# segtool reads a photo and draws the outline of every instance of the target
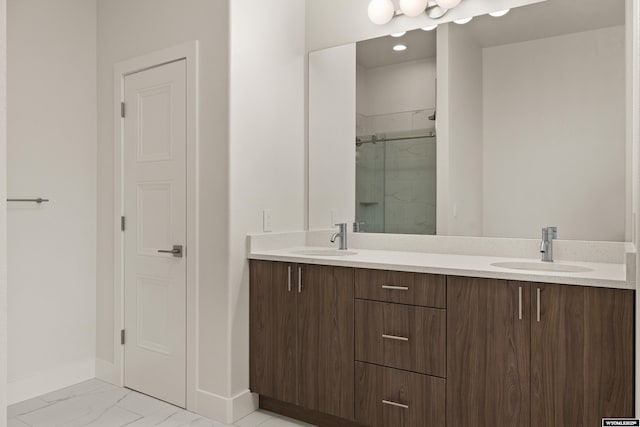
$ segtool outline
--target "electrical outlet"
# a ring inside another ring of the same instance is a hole
[[[331,212],[331,221],[330,228],[333,228],[336,223],[336,213],[335,209],[332,209]]]
[[[263,232],[271,232],[272,230],[272,210],[270,209],[266,209],[264,210],[263,211]]]

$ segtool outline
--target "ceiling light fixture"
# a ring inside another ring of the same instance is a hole
[[[394,2],[390,0],[370,0],[368,7],[368,15],[370,20],[375,24],[380,25],[384,25],[391,21],[397,15],[405,15],[409,17],[416,17],[421,15],[426,12],[427,16],[434,20],[442,18],[449,10],[458,6],[462,0],[399,0],[399,6],[400,10],[396,11]]]
[[[461,0],[436,0],[437,5],[445,9],[452,9],[458,6],[461,2]]]
[[[393,45],[393,50],[397,52],[403,51],[407,50],[407,46],[403,44],[398,44],[394,46]]]
[[[398,38],[404,36],[406,33],[406,31],[401,32],[395,33],[390,34],[391,37]]]
[[[498,11],[489,13],[490,16],[495,17],[501,17],[509,13],[510,9],[505,9]]]
[[[473,17],[469,17],[467,18],[466,18],[455,20],[453,22],[460,25],[465,24],[469,22],[473,19]]]
[[[430,26],[424,27],[420,28],[424,31],[431,31],[437,28],[437,24],[435,24]]]
[[[395,13],[395,6],[391,0],[371,0],[368,7],[368,15],[370,20],[375,24],[379,25],[383,25],[391,21]]]
[[[425,12],[429,2],[429,0],[399,0],[400,11],[407,16],[412,17],[416,17]]]

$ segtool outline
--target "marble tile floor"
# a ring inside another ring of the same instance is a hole
[[[8,427],[82,427],[86,426],[97,427],[148,427],[152,426],[165,427],[285,427],[313,427],[312,425],[289,419],[265,411],[259,410],[231,425],[215,422],[169,404],[131,390],[122,388],[97,380],[90,380],[85,382],[32,399],[12,405],[8,407]]]

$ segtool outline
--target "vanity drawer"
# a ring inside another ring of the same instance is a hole
[[[355,294],[356,298],[390,302],[440,308],[446,308],[446,277],[441,275],[365,269],[355,269]]]
[[[446,377],[446,310],[362,300],[355,300],[355,360],[442,377]]]
[[[444,379],[357,362],[355,368],[356,376],[356,421],[365,425],[373,427],[412,427],[445,426],[445,389],[446,383]]]

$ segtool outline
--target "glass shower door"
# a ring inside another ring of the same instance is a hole
[[[360,232],[380,233],[436,235],[436,138],[433,132],[421,130],[363,137],[356,142],[356,221],[360,224]]]

